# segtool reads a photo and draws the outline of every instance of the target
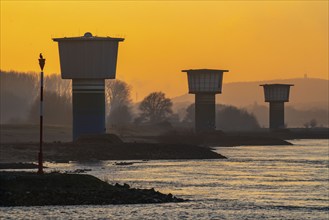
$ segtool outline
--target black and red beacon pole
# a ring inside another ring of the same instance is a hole
[[[41,70],[40,75],[40,144],[38,156],[38,174],[43,174],[43,151],[42,147],[43,141],[43,87],[44,75],[43,71],[45,63],[45,59],[43,58],[42,53],[40,53],[39,58],[39,65]]]

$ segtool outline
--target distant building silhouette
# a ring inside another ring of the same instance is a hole
[[[229,70],[200,69],[191,69],[189,70],[181,70],[187,73],[189,93],[195,94],[195,128],[196,132],[201,132],[214,131],[216,128],[215,124],[216,122],[215,118],[216,116],[215,95],[222,92],[223,73]]]
[[[63,79],[72,79],[72,92],[73,114],[73,139],[76,140],[80,135],[87,134],[100,134],[105,133],[105,95],[104,91],[105,83],[105,79],[114,79],[116,74],[116,68],[118,48],[118,43],[124,40],[123,38],[101,37],[93,36],[89,31],[83,35],[85,36],[75,37],[54,38],[53,40],[58,42],[61,68],[61,75]]]
[[[272,130],[285,128],[284,115],[284,102],[288,102],[289,100],[290,87],[294,85],[291,84],[262,84],[264,85],[259,85],[264,88],[265,101],[270,103],[270,116],[269,120],[270,128]]]

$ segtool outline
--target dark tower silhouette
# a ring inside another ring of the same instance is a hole
[[[186,72],[188,80],[189,93],[195,94],[195,128],[196,132],[202,132],[213,131],[216,129],[215,124],[216,120],[215,119],[216,112],[215,111],[215,95],[222,92],[223,73],[229,71],[227,70],[201,69],[191,69],[189,70],[182,70],[182,72]]]
[[[264,87],[265,102],[269,102],[270,104],[270,110],[269,122],[270,126],[269,126],[272,130],[285,128],[284,115],[284,102],[288,102],[289,100],[290,86],[294,86],[291,84],[265,84],[263,85],[259,85]]]
[[[63,79],[72,79],[72,92],[73,114],[73,140],[76,140],[80,135],[87,134],[100,134],[105,133],[105,79],[114,79],[116,74],[116,68],[118,48],[118,43],[124,40],[123,38],[101,37],[94,36],[88,32],[80,37],[74,37],[54,38],[53,40],[58,42],[60,59],[61,75]]]

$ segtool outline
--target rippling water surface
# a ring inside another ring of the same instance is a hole
[[[228,157],[228,160],[181,160],[159,161],[139,161],[129,166],[115,166],[113,161],[96,164],[49,164],[49,170],[74,170],[80,168],[89,168],[93,170],[88,173],[111,183],[129,183],[132,187],[145,188],[153,188],[164,193],[171,193],[176,196],[192,200],[185,203],[126,205],[84,206],[56,206],[0,208],[0,218],[7,219],[40,219],[44,218],[51,219],[199,219],[329,219],[329,163],[328,152],[329,140],[294,140],[294,146],[257,146],[222,148],[215,148],[216,151]]]

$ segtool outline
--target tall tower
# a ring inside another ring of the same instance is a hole
[[[270,116],[269,120],[270,128],[274,130],[277,129],[285,128],[284,117],[284,102],[288,102],[289,100],[290,86],[294,86],[291,84],[265,84],[263,85],[259,85],[264,87],[265,102],[269,102],[270,104]]]
[[[58,42],[60,59],[61,75],[63,79],[72,79],[72,92],[73,114],[73,140],[76,140],[80,135],[87,134],[101,134],[105,133],[105,79],[115,79],[117,58],[119,42],[124,40],[123,38],[101,37],[94,36],[88,32],[83,35],[85,36],[75,37],[54,38],[53,40]]]
[[[223,73],[229,70],[200,69],[191,69],[189,70],[181,70],[187,73],[189,93],[195,94],[195,128],[196,132],[202,132],[213,131],[216,129],[215,124],[215,114],[216,116],[215,107],[215,95],[222,92]]]

